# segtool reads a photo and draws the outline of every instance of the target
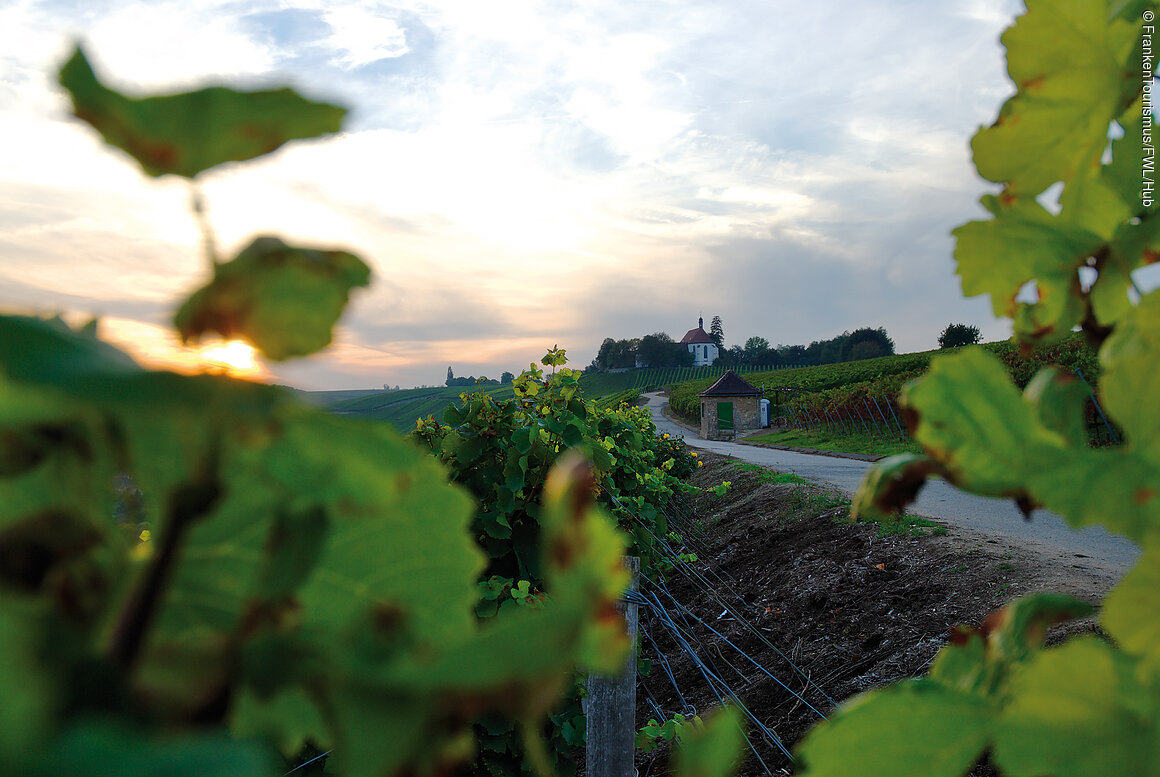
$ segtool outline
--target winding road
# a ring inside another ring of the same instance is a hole
[[[1122,576],[1135,561],[1141,551],[1134,543],[1099,527],[1088,527],[1078,530],[1070,528],[1062,517],[1044,510],[1035,511],[1032,521],[1026,521],[1011,501],[977,496],[960,491],[944,481],[935,479],[928,482],[909,512],[1025,548],[1032,547],[1046,558],[1073,560],[1084,559],[1084,563],[1098,566],[1117,576]],[[801,453],[729,442],[704,440],[690,427],[676,423],[662,412],[668,401],[661,393],[646,394],[655,425],[660,432],[683,436],[687,445],[781,471],[793,472],[810,481],[832,485],[851,495],[857,488],[871,463],[856,459]]]

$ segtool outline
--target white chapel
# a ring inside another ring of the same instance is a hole
[[[694,356],[694,366],[705,366],[712,365],[719,355],[719,349],[710,336],[703,328],[703,317],[698,318],[698,327],[689,330],[680,341]]]

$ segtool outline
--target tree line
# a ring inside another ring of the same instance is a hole
[[[719,355],[714,364],[720,366],[757,366],[818,365],[888,356],[895,354],[895,344],[884,328],[863,328],[845,332],[830,339],[816,340],[807,345],[771,345],[767,337],[751,336],[743,344],[724,347],[724,333],[720,317],[714,316],[709,335],[719,349]],[[638,338],[619,339],[606,338],[586,371],[598,371],[634,367],[639,363],[651,367],[680,367],[693,365],[693,354],[683,345],[676,342],[666,332],[658,332]]]
[[[501,376],[500,380],[490,379],[484,376],[477,377],[473,376],[461,377],[456,377],[450,364],[447,369],[447,374],[445,385],[449,387],[461,387],[472,386],[477,384],[490,385],[510,384],[514,379],[514,375],[509,371],[504,371]]]

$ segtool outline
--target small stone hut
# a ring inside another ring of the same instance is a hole
[[[733,439],[739,432],[753,431],[760,428],[761,419],[760,412],[761,390],[751,385],[729,369],[707,389],[699,394],[701,401],[701,438],[715,440]]]

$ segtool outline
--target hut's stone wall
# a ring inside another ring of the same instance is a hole
[[[732,439],[738,434],[760,429],[760,396],[710,396],[701,398],[701,437],[710,440],[725,440]],[[733,402],[734,428],[730,430],[718,430],[718,402]]]

